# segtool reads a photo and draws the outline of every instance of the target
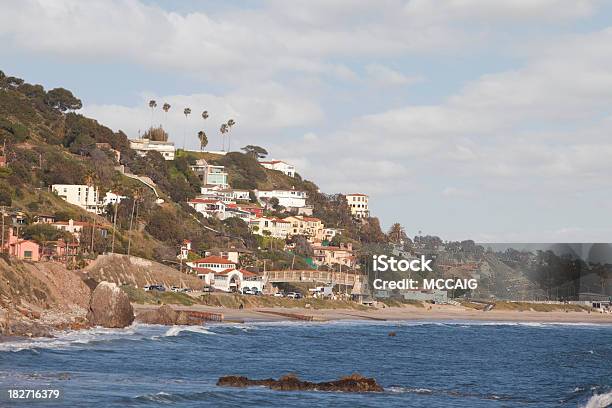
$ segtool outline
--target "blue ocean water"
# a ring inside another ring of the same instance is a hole
[[[612,325],[585,325],[525,323],[445,322],[343,322],[325,323],[259,323],[210,325],[206,327],[170,327],[137,325],[121,330],[97,329],[63,334],[56,338],[0,343],[0,390],[11,388],[59,388],[64,393],[61,401],[38,403],[34,406],[107,407],[177,407],[228,406],[311,407],[315,406],[360,407],[594,407],[612,404]],[[258,387],[241,389],[216,387],[218,377],[226,375],[244,375],[254,378],[276,378],[290,372],[310,381],[332,380],[355,372],[374,377],[386,390],[382,393],[360,394],[320,392],[280,392]],[[1,406],[25,406],[34,404],[9,402],[0,397]],[[387,336],[390,331],[395,331],[396,337]]]

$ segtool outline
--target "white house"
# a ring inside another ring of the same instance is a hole
[[[136,151],[139,156],[144,156],[150,151],[157,151],[163,156],[165,160],[174,160],[175,156],[175,146],[173,142],[167,141],[157,141],[146,139],[140,138],[142,139],[130,139],[130,148]]]
[[[306,206],[306,202],[307,194],[305,191],[291,190],[254,190],[254,194],[260,202],[268,201],[272,198],[277,198],[280,205],[286,208],[301,208]]]
[[[214,274],[214,280],[212,283],[213,289],[228,292],[238,292],[244,288],[255,289],[262,292],[264,288],[264,283],[263,276],[257,274],[253,272],[247,271],[242,269],[238,270],[234,269],[235,270],[228,270]]]
[[[81,207],[87,211],[99,214],[103,211],[102,207],[99,201],[98,191],[97,187],[84,185],[53,184],[51,188],[54,193],[64,200],[71,204]]]
[[[290,234],[291,226],[291,222],[287,221],[278,218],[262,217],[258,217],[260,218],[255,218],[249,221],[249,226],[253,234],[261,235],[264,236],[269,234],[271,237],[285,239]]]
[[[268,169],[280,171],[286,175],[291,177],[295,177],[296,171],[294,166],[285,162],[281,160],[272,160],[270,161],[260,161],[259,163],[264,167]]]
[[[356,218],[366,218],[370,216],[369,205],[369,196],[365,194],[357,193],[352,194],[347,194],[346,197],[350,211],[352,216]]]
[[[202,214],[207,217],[215,217],[222,220],[225,219],[226,204],[219,200],[214,199],[196,198],[188,201],[188,205],[195,209],[198,212]]]
[[[75,221],[71,219],[67,221],[58,221],[51,223],[52,226],[59,230],[68,232],[74,235],[76,239],[80,241],[80,236],[84,228],[92,226],[90,224],[85,222]]]
[[[217,185],[208,184],[201,187],[201,198],[205,198],[216,199],[221,200],[226,203],[233,203],[236,201],[247,201],[250,199],[249,190],[234,189],[228,188],[222,188],[221,186]]]
[[[219,186],[222,188],[228,188],[228,175],[226,171],[224,166],[214,165],[209,164],[203,159],[198,159],[195,164],[190,166],[190,168],[198,177],[201,181],[203,185],[212,185]]]
[[[109,205],[110,204],[119,204],[121,201],[126,199],[127,197],[108,191],[110,192],[107,192],[102,200],[102,205],[105,207]]]

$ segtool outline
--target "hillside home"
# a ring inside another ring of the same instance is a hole
[[[225,171],[225,167],[221,166],[208,164],[205,159],[197,159],[194,165],[190,165],[190,168],[194,173],[199,178],[203,185],[208,185],[219,186],[223,188],[228,188],[228,175]]]
[[[305,191],[291,190],[254,190],[254,193],[257,199],[263,204],[267,203],[271,198],[277,198],[280,205],[288,209],[298,209],[306,206],[307,193]]]
[[[150,151],[156,151],[160,153],[165,160],[174,160],[176,151],[174,143],[169,141],[158,141],[147,139],[140,138],[142,139],[130,139],[130,148],[136,151],[139,156],[144,157]]]
[[[225,219],[226,204],[219,200],[211,199],[196,198],[188,201],[188,205],[195,209],[198,212],[202,214],[207,217],[215,217],[222,220]]]
[[[274,238],[278,238],[285,239],[289,234],[291,226],[291,223],[282,219],[269,217],[261,217],[252,219],[249,223],[250,228],[252,233],[255,234],[264,236],[268,235]]]
[[[91,224],[85,222],[75,221],[71,219],[67,221],[57,221],[51,224],[54,227],[59,230],[68,232],[74,235],[77,240],[80,240],[80,236],[83,231],[83,229],[87,227],[91,227]]]
[[[313,263],[318,266],[326,265],[331,267],[335,264],[339,264],[352,269],[355,265],[355,258],[352,251],[352,244],[341,244],[341,247],[329,246],[313,246],[312,248],[314,252]]]
[[[61,198],[71,204],[78,206],[87,211],[98,214],[102,213],[103,209],[99,199],[98,191],[97,187],[84,185],[53,184],[50,189]]]
[[[127,199],[127,197],[125,196],[120,195],[116,193],[112,192],[108,191],[110,192],[107,192],[102,200],[102,203],[103,207],[107,207],[110,203],[110,205],[118,204],[123,200]]]
[[[291,216],[283,219],[291,223],[290,236],[297,235],[302,235],[307,237],[310,242],[319,242],[323,240],[324,236],[324,225],[320,219],[314,217],[296,216]]]
[[[369,196],[365,194],[357,193],[352,194],[347,194],[346,197],[350,211],[352,216],[359,219],[362,218],[367,218],[370,216],[369,205]]]
[[[264,167],[268,169],[280,171],[286,175],[291,177],[295,177],[296,171],[294,166],[285,162],[281,160],[272,160],[270,161],[260,161],[259,163]]]
[[[8,234],[8,242],[5,243],[5,248],[2,250],[8,250],[8,254],[19,259],[36,262],[40,260],[41,253],[41,249],[39,244],[33,241],[20,239],[17,234],[18,234],[17,230],[11,227],[10,226]]]

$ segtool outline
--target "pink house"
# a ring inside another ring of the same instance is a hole
[[[27,260],[36,262],[40,260],[40,246],[36,242],[29,240],[22,240],[18,238],[14,232],[13,228],[10,228],[9,231],[8,243],[6,245],[8,248],[9,255],[13,256],[19,259]]]

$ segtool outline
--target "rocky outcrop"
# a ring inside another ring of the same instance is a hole
[[[189,312],[183,311],[177,311],[173,309],[168,305],[164,305],[154,310],[150,310],[139,313],[136,317],[136,321],[148,324],[171,325],[201,325],[204,319],[191,316]]]
[[[122,328],[130,325],[134,320],[134,313],[133,308],[126,293],[121,290],[116,284],[108,282],[100,282],[93,292],[90,300],[89,311],[86,317],[92,325],[110,328]]]
[[[320,391],[343,392],[380,392],[384,391],[383,387],[378,384],[375,379],[364,377],[358,374],[353,375],[334,381],[316,383],[307,381],[303,381],[294,375],[286,375],[276,380],[272,379],[252,380],[243,376],[225,376],[218,379],[217,386],[234,387],[265,386],[271,389],[281,391]]]

